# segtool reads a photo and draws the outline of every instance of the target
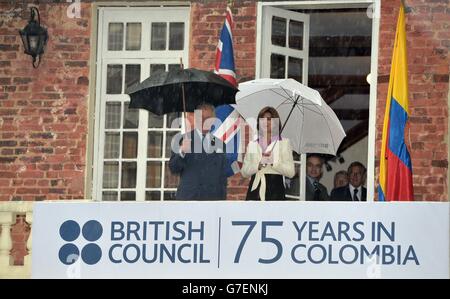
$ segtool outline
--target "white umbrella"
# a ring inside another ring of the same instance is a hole
[[[293,79],[258,79],[239,84],[239,91],[236,96],[236,109],[247,121],[252,128],[256,130],[256,118],[263,107],[270,106],[276,109],[279,113],[282,126],[282,137],[290,139],[294,151],[298,153],[311,153],[330,154],[335,155],[342,141],[346,134],[336,115],[333,111],[325,102],[317,91],[302,84]]]

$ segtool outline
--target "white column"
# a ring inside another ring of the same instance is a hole
[[[30,233],[27,242],[27,249],[28,253],[24,258],[24,265],[28,267],[31,267],[32,248],[32,228],[33,216],[33,212],[26,212],[26,222],[29,224],[30,228]]]
[[[13,264],[13,259],[10,253],[12,248],[11,229],[12,224],[15,222],[15,214],[11,212],[0,212],[0,224],[1,228],[0,239],[0,268],[9,266]]]

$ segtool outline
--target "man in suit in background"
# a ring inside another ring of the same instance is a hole
[[[210,133],[212,123],[211,119],[215,117],[215,110],[213,106],[208,104],[203,104],[196,108],[201,111],[201,124],[195,123],[195,129],[183,135],[182,139],[181,148],[176,146],[176,141],[172,141],[172,146],[173,152],[169,162],[169,167],[172,173],[180,175],[180,181],[176,195],[177,200],[226,200],[227,178],[226,172],[227,166],[225,148],[222,142]]]
[[[306,170],[307,174],[305,194],[307,201],[328,201],[329,199],[327,188],[318,181],[322,178],[324,160],[320,155],[312,154],[307,157]]]
[[[331,193],[331,200],[336,201],[366,201],[367,191],[363,184],[365,180],[366,172],[366,167],[361,163],[356,161],[352,162],[348,168],[348,175],[349,183],[347,186],[341,187],[334,189]]]

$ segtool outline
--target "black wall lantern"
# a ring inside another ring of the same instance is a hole
[[[19,31],[25,49],[24,53],[32,56],[33,60],[32,64],[35,69],[39,66],[41,60],[41,56],[44,52],[45,47],[48,39],[48,34],[46,28],[40,26],[40,15],[38,9],[35,7],[31,7],[31,17],[29,22],[24,29]],[[35,20],[36,14],[37,12],[38,21]],[[40,58],[36,64],[37,57]]]

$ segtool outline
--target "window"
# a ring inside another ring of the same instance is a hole
[[[369,73],[376,71],[376,64],[372,51],[372,26],[378,20],[370,18],[367,12],[368,3],[346,3],[346,1],[332,1],[333,3],[302,4],[301,1],[292,1],[287,8],[281,5],[260,3],[263,13],[260,19],[262,30],[262,37],[258,46],[260,53],[257,69],[259,77],[284,78],[292,78],[319,91],[322,97],[335,112],[342,124],[347,135],[338,151],[338,157],[327,156],[321,181],[328,189],[329,194],[333,188],[334,174],[340,170],[346,169],[352,161],[359,161],[373,172],[373,153],[369,147],[371,143],[368,137],[370,129],[369,121],[376,118],[369,116],[376,111],[370,111],[370,103],[375,101],[376,89],[370,86],[366,78]],[[296,179],[287,181],[288,197],[303,200],[306,175],[306,155],[295,155],[297,171]],[[368,173],[368,201],[373,197],[373,176]]]
[[[116,201],[170,200],[174,198],[179,178],[172,175],[167,167],[171,155],[170,146],[172,136],[181,131],[181,122],[174,121],[181,116],[177,113],[162,116],[158,116],[142,109],[129,109],[129,96],[125,93],[127,88],[144,80],[153,72],[179,68],[180,58],[187,62],[189,8],[180,7],[174,8],[138,8],[101,8],[99,12],[99,41],[97,82],[96,125],[95,139],[93,196],[95,200]]]
[[[263,16],[267,21],[263,21],[263,39],[261,73],[261,77],[268,77],[276,79],[288,78],[292,78],[306,85],[308,78],[307,73],[308,67],[309,21],[309,15],[301,13],[270,7],[265,7]],[[287,185],[286,197],[289,199],[299,200],[305,198],[305,189],[304,184],[306,155],[298,155],[294,153],[294,159],[296,174],[293,179],[286,179],[286,187]]]

